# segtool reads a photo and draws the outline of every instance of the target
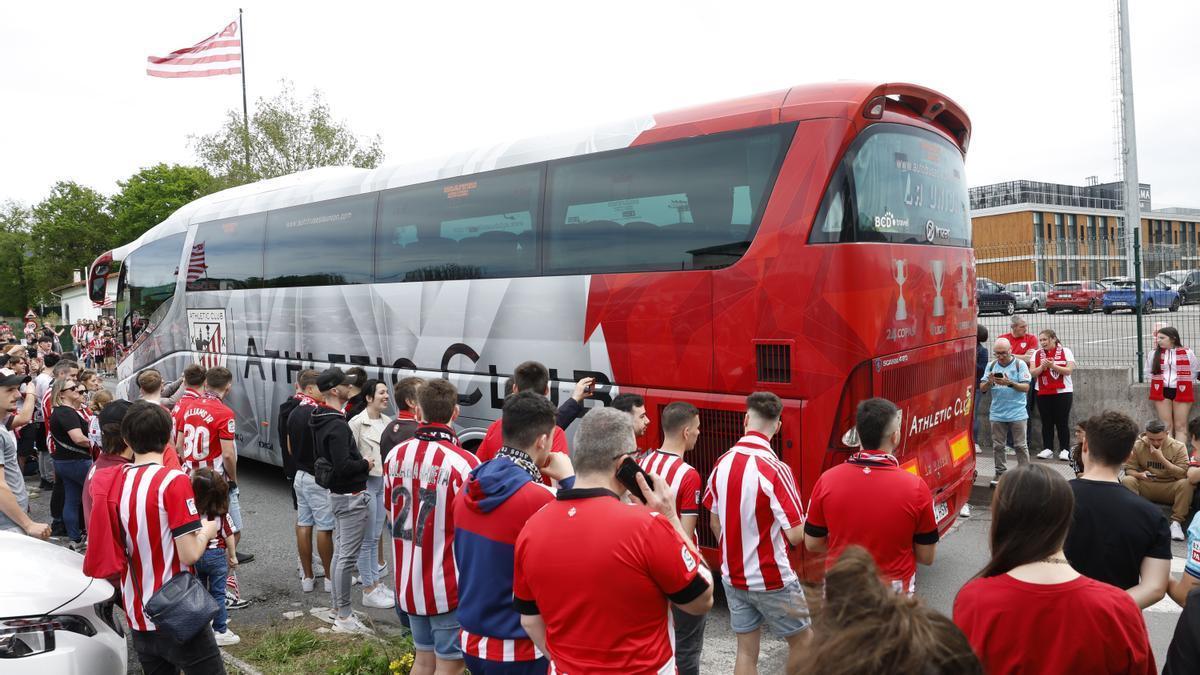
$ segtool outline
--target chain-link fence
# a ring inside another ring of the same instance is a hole
[[[1200,267],[1194,244],[1153,244],[1142,249],[1142,284],[1141,295],[1127,270],[1125,251],[1120,241],[1058,241],[979,247],[975,248],[981,323],[988,328],[991,339],[1009,331],[1012,317],[1024,318],[1033,334],[1047,328],[1054,330],[1063,344],[1073,350],[1078,364],[1086,366],[1128,366],[1137,369],[1139,342],[1143,356],[1154,349],[1154,333],[1159,326],[1172,325],[1179,331],[1185,346],[1200,347],[1200,271],[1192,275],[1187,272]]]

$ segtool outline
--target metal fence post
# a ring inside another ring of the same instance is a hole
[[[1140,224],[1133,232],[1133,250],[1134,258],[1133,262],[1135,291],[1137,346],[1137,361],[1138,383],[1145,383],[1144,335],[1143,330],[1144,326],[1142,275],[1140,233]]]

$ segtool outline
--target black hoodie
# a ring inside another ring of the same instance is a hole
[[[321,404],[311,414],[309,425],[313,432],[316,456],[328,459],[333,466],[333,479],[328,487],[331,493],[348,494],[365,490],[369,469],[369,462],[361,456],[346,419],[342,412]]]

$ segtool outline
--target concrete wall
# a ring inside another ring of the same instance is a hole
[[[1141,425],[1155,417],[1154,405],[1148,400],[1149,384],[1135,384],[1136,373],[1132,367],[1077,367],[1073,375],[1074,395],[1072,405],[1071,424],[1106,410],[1117,410],[1130,416]],[[983,442],[975,440],[986,452],[990,439],[987,424],[987,417],[991,401],[991,392],[980,395],[976,413],[980,420]],[[1042,450],[1040,419],[1035,406],[1030,422],[1032,429],[1030,451],[1035,452]],[[1191,417],[1200,416],[1200,406],[1193,406]]]

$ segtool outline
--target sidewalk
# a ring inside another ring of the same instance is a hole
[[[990,447],[976,453],[976,474],[969,503],[976,505],[985,505],[991,502],[991,491],[990,482],[994,477],[995,465],[992,451]],[[1057,459],[1040,460],[1031,455],[1031,462],[1048,466],[1068,480],[1076,477],[1068,462]],[[1015,452],[1010,447],[1006,456],[1006,462],[1008,469],[1016,468],[1017,464]]]

